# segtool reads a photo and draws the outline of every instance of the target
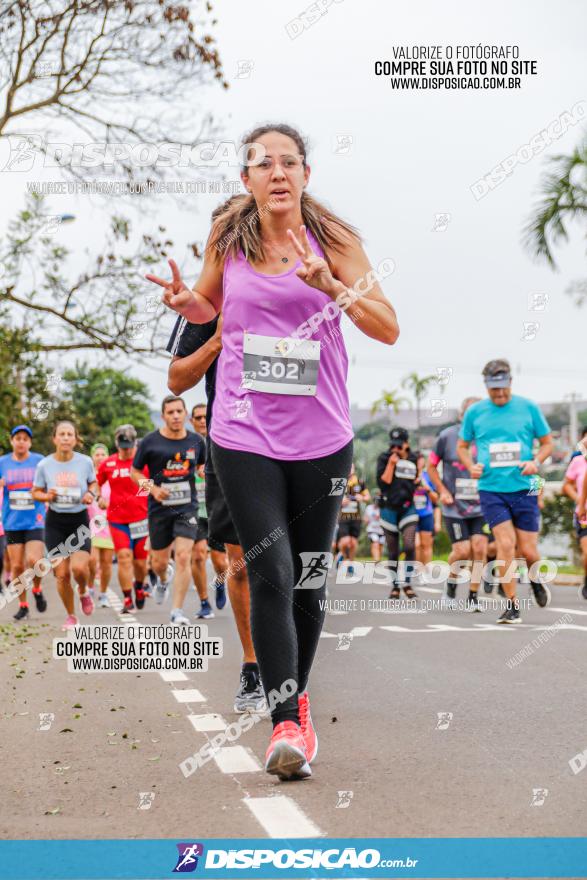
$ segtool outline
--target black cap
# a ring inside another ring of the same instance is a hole
[[[392,444],[402,445],[409,440],[409,435],[406,429],[397,427],[390,430],[389,434],[390,440]]]
[[[129,424],[125,424],[118,427],[115,431],[115,441],[117,448],[124,449],[135,448],[137,437],[137,433],[133,425]]]

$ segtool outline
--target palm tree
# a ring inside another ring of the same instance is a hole
[[[438,382],[438,377],[433,375],[421,377],[414,371],[403,378],[401,385],[405,388],[409,390],[414,394],[415,401],[418,443],[420,439],[420,422],[421,402],[427,392],[430,385]]]
[[[373,415],[380,411],[385,411],[391,418],[391,413],[397,413],[402,406],[411,402],[405,397],[398,393],[397,389],[393,389],[389,391],[382,391],[382,396],[372,404],[371,413]]]
[[[557,155],[550,159],[552,170],[544,176],[542,187],[542,197],[533,215],[524,228],[524,239],[526,247],[535,257],[545,259],[554,270],[557,266],[552,250],[559,242],[568,240],[568,223],[575,219],[584,217],[587,212],[587,139],[569,155]],[[574,281],[566,293],[577,295],[577,304],[581,303],[587,295],[585,281]]]

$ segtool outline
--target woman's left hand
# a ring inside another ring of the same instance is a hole
[[[83,496],[81,500],[82,504],[86,505],[90,505],[96,500],[95,497],[92,492],[88,491],[83,495]]]
[[[320,290],[329,296],[333,295],[336,290],[336,282],[325,259],[319,256],[313,251],[306,232],[306,228],[303,224],[300,228],[299,237],[295,235],[291,229],[286,230],[288,235],[304,266],[296,270],[296,275],[302,279],[308,286]]]

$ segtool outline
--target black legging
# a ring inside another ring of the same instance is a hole
[[[213,464],[229,508],[246,559],[250,586],[252,636],[265,693],[280,691],[287,680],[295,680],[299,690],[277,705],[271,714],[274,725],[286,720],[299,721],[297,696],[305,690],[324,620],[325,583],[319,588],[293,589],[300,579],[307,574],[310,561],[330,552],[343,495],[331,494],[334,480],[347,478],[351,468],[353,448],[352,441],[335,453],[318,459],[293,461],[277,460],[262,455],[223,448],[211,441]],[[300,553],[306,554],[304,571]]]
[[[389,560],[396,563],[394,582],[396,586],[400,584],[399,571],[400,535],[402,540],[406,563],[415,562],[415,556],[416,544],[415,540],[416,536],[417,524],[413,522],[406,525],[401,532],[392,532],[385,529],[385,536]],[[413,569],[412,565],[406,565],[405,583],[409,586]]]

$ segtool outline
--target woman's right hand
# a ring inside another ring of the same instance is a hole
[[[168,261],[172,274],[172,279],[168,281],[162,279],[157,276],[150,274],[145,275],[146,279],[164,288],[164,290],[161,300],[166,306],[183,315],[186,308],[193,303],[194,299],[193,291],[182,281],[178,267],[174,260],[170,259]]]

